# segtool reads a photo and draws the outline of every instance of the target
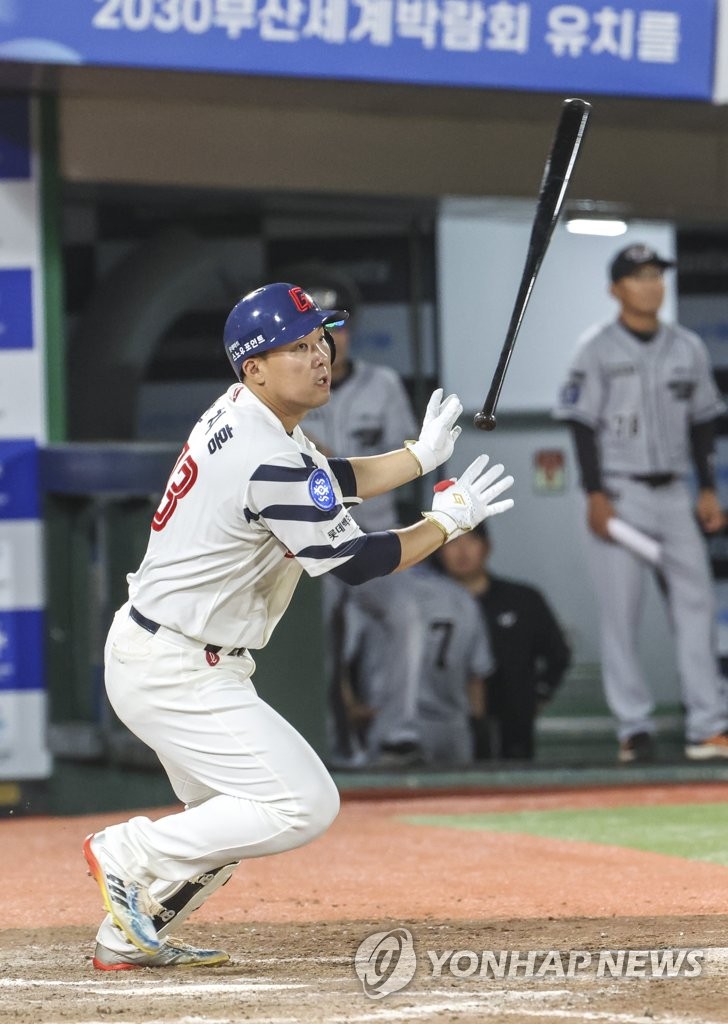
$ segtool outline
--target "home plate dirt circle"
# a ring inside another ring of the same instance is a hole
[[[86,875],[80,848],[84,835],[118,819],[118,815],[65,818],[25,818],[0,821],[0,862],[3,874],[2,927],[0,934],[0,1022],[9,1024],[122,1022],[129,1024],[219,1024],[236,1021],[266,1024],[438,1021],[569,1022],[596,1021],[643,1024],[728,1024],[728,867],[598,844],[408,824],[404,816],[670,803],[728,802],[726,784],[708,784],[394,800],[344,801],[340,817],[326,836],[296,852],[244,862],[230,883],[181,929],[180,938],[229,950],[231,963],[216,969],[98,972],[91,967],[95,930],[102,915],[98,888]],[[417,967],[403,989],[381,996],[365,987],[355,967],[356,951],[369,936],[394,931],[411,934]],[[171,809],[153,809],[148,815],[157,818]]]

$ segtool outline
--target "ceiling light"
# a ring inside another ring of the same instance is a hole
[[[610,219],[574,218],[566,221],[566,229],[571,233],[577,234],[610,237],[617,237],[627,232],[627,226],[626,221]]]

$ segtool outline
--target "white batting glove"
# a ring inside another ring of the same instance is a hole
[[[443,401],[444,389],[438,388],[433,393],[428,403],[418,441],[406,441],[405,445],[421,467],[420,475],[428,473],[446,461],[451,456],[455,443],[462,429],[454,424],[463,411],[463,407],[457,395],[453,394]]]
[[[421,513],[424,517],[436,523],[444,533],[446,542],[468,532],[485,519],[506,511],[515,504],[512,498],[494,501],[499,495],[512,486],[514,479],[511,475],[501,477],[505,467],[499,463],[484,472],[490,457],[484,454],[473,461],[458,479],[445,480],[434,486],[435,493],[431,511]]]

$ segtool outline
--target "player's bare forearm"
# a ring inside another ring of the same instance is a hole
[[[430,519],[425,519],[411,526],[393,531],[400,539],[401,547],[401,556],[399,566],[393,571],[397,572],[408,568],[422,561],[442,546],[445,541],[444,531]]]
[[[413,480],[420,475],[420,466],[416,459],[405,447],[391,452],[374,456],[351,458],[349,461],[356,477],[358,496],[364,499],[373,497],[393,490]]]
[[[616,515],[614,507],[606,494],[602,490],[588,493],[587,508],[588,525],[593,533],[605,540],[611,540],[608,525],[610,519]]]
[[[468,681],[467,692],[471,718],[480,719],[485,718],[486,708],[486,686],[485,681],[481,676],[471,675]]]

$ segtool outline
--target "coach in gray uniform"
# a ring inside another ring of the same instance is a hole
[[[705,548],[695,516],[706,533],[722,529],[725,520],[714,489],[713,456],[715,419],[724,410],[701,338],[680,326],[662,323],[657,317],[664,297],[663,271],[674,264],[643,245],[632,245],[618,253],[611,264],[611,293],[621,306],[618,321],[593,328],[583,338],[554,414],[571,424],[588,511],[590,561],[600,610],[602,667],[605,696],[618,724],[620,763],[649,760],[653,754],[654,702],[638,665],[636,642],[647,562],[611,539],[608,522],[616,516],[654,538],[661,546],[660,576],[668,601],[685,710],[686,756],[694,760],[728,757],[728,715],[713,647],[714,591]],[[693,462],[698,477],[697,506],[686,483]]]

